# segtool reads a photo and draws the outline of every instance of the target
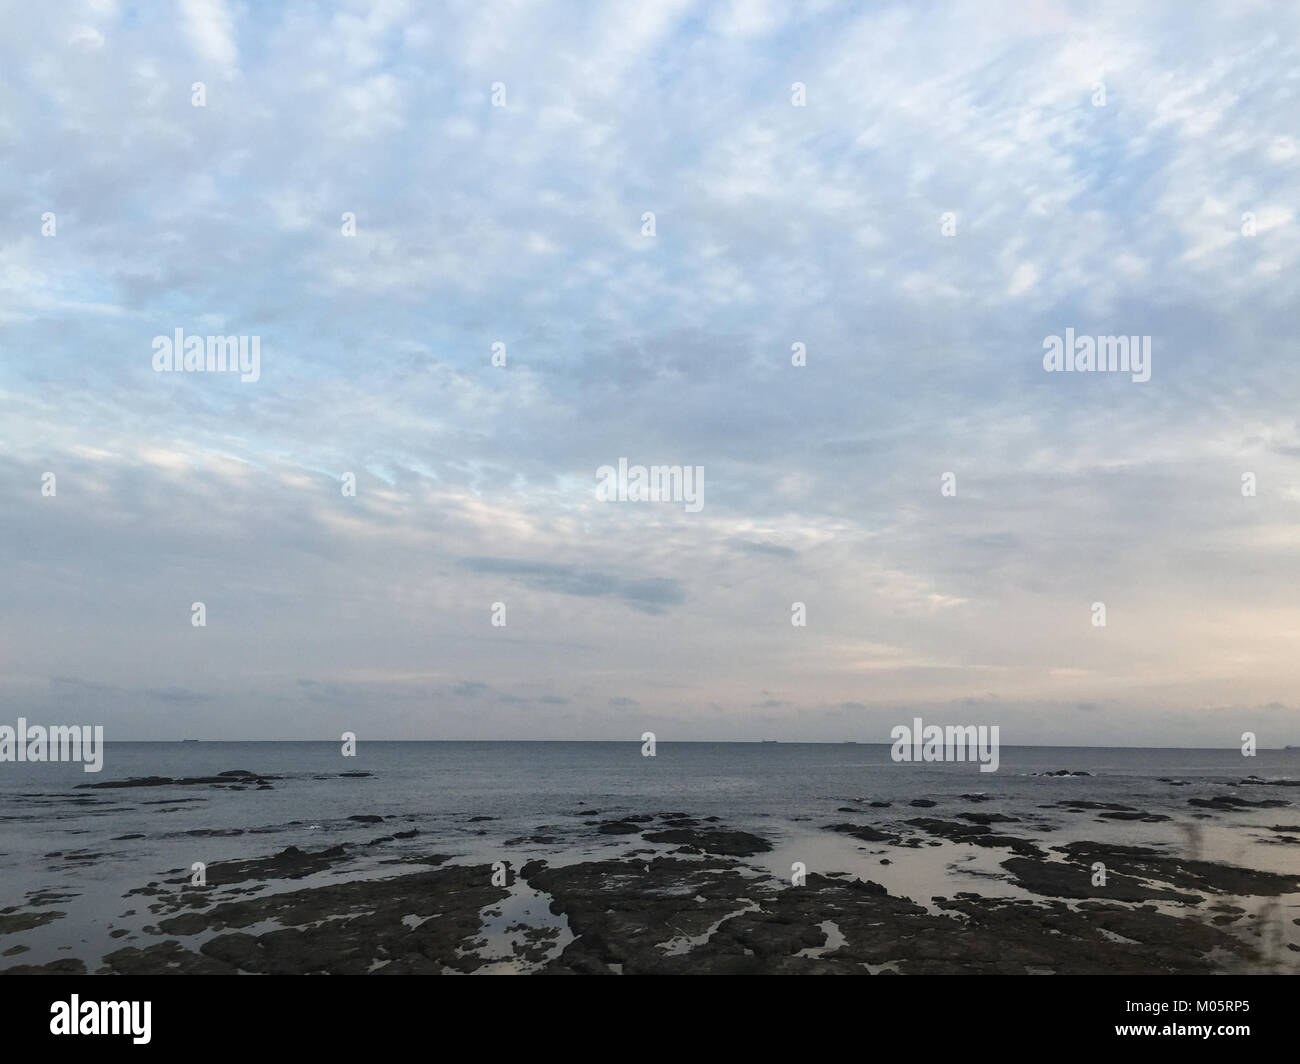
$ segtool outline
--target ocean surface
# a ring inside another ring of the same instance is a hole
[[[1025,819],[1004,828],[1051,846],[1078,839],[1158,846],[1175,853],[1269,871],[1300,874],[1300,845],[1279,845],[1270,825],[1300,823],[1300,788],[1232,787],[1243,778],[1300,779],[1300,751],[1263,750],[1250,759],[1233,750],[1002,747],[999,771],[984,774],[975,763],[894,763],[889,744],[659,743],[656,757],[642,757],[640,742],[361,742],[355,757],[343,758],[338,742],[108,743],[101,773],[85,773],[79,764],[0,764],[0,908],[44,906],[65,914],[50,923],[0,938],[0,949],[20,944],[22,964],[79,956],[92,966],[103,953],[138,939],[151,920],[146,901],[127,892],[188,870],[194,864],[266,856],[293,845],[306,851],[344,844],[357,850],[347,876],[392,875],[401,855],[450,854],[456,861],[507,861],[516,867],[536,857],[559,863],[618,855],[637,845],[637,838],[593,836],[592,821],[673,810],[767,837],[776,848],[750,862],[787,878],[794,860],[814,871],[848,871],[919,901],[965,889],[987,895],[1026,897],[998,868],[1006,853],[947,842],[881,862],[886,849],[822,830],[826,824],[849,820],[885,828],[910,818],[976,809]],[[232,770],[277,777],[269,790],[170,785],[127,789],[92,789],[78,785],[143,776],[198,777]],[[1172,818],[1162,823],[1116,822],[1050,808],[1066,798],[1117,803]],[[1287,808],[1215,811],[1208,817],[1187,800],[1225,795],[1290,800]],[[1282,934],[1297,940],[1300,895],[1284,895]],[[292,882],[294,889],[329,881],[336,871]],[[413,837],[368,846],[375,838],[413,830]],[[938,803],[932,811],[907,805],[922,797]],[[980,793],[992,799],[975,807],[961,796]],[[385,816],[383,824],[352,821],[354,816]],[[1046,776],[1064,768],[1089,776]]]

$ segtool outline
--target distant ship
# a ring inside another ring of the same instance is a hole
[[[770,739],[761,740],[761,743],[766,744],[775,744],[779,742],[778,740]]]
[[[202,740],[191,738],[187,738],[180,740],[184,743],[196,743]]]

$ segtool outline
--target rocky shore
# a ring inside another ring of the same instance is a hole
[[[376,814],[354,813],[348,821],[384,832],[366,841],[311,850],[289,847],[265,856],[212,863],[200,887],[180,868],[129,891],[125,902],[147,908],[152,922],[94,965],[69,958],[38,964],[14,963],[7,973],[245,973],[428,974],[507,970],[543,974],[847,974],[1194,973],[1295,970],[1298,947],[1282,944],[1276,927],[1297,920],[1300,877],[1188,857],[1170,849],[1086,840],[1049,844],[1059,816],[1158,822],[1167,818],[1120,804],[1065,799],[1020,816],[980,807],[989,797],[970,793],[933,815],[876,820],[888,802],[833,805],[816,831],[847,840],[859,853],[855,871],[793,867],[786,876],[764,861],[777,840],[683,811],[574,811],[568,824],[540,826],[527,840],[540,846],[560,834],[626,846],[617,856],[560,863],[542,858],[481,863],[439,849],[389,858],[381,874],[357,863],[402,839],[418,845],[418,831],[394,831]],[[935,845],[989,852],[998,869],[981,892],[914,898],[894,894],[862,872],[867,864],[903,864]],[[4,948],[6,938],[62,918],[57,894],[0,910],[0,955],[16,960],[24,947]],[[269,786],[267,778],[233,772],[212,778],[176,781],[195,786]],[[1279,822],[1261,842],[1296,844],[1300,825]],[[1194,809],[1230,810],[1244,800],[1188,802]],[[1251,807],[1287,807],[1287,798],[1250,799]]]

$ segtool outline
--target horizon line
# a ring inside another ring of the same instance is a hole
[[[899,740],[789,740],[767,739],[710,739],[668,740],[656,739],[656,745],[826,745],[895,746]],[[442,738],[358,739],[356,743],[593,743],[625,744],[639,745],[644,741],[639,738],[625,739],[540,739],[496,738],[450,739]],[[1029,743],[1011,744],[1001,742],[1000,747],[1010,749],[1151,750],[1201,750],[1210,751],[1239,750],[1239,743],[1223,747],[1132,745],[1100,745]],[[182,738],[178,739],[104,739],[104,745],[128,743],[169,745],[180,744],[300,743],[339,743],[340,739],[219,739]],[[1283,745],[1275,747],[1258,746],[1256,750],[1283,751],[1291,749],[1300,750],[1300,746]]]

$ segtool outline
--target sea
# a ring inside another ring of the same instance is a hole
[[[963,811],[1000,812],[1020,819],[997,829],[1051,846],[1080,839],[1150,846],[1196,858],[1300,876],[1300,845],[1280,844],[1271,826],[1300,823],[1300,788],[1235,786],[1245,777],[1300,780],[1300,750],[1263,750],[1247,758],[1239,750],[1002,747],[998,772],[980,772],[978,762],[894,762],[889,743],[658,743],[653,757],[643,756],[640,742],[362,742],[345,758],[339,742],[108,742],[102,772],[86,773],[80,764],[6,763],[0,766],[0,913],[43,907],[64,915],[39,927],[0,937],[0,956],[15,943],[25,948],[8,963],[38,964],[67,957],[83,958],[92,970],[104,953],[142,939],[154,918],[136,888],[186,874],[194,865],[345,845],[353,856],[345,870],[331,870],[270,889],[295,889],[347,877],[396,875],[400,858],[438,853],[463,862],[569,862],[618,856],[638,846],[637,836],[600,836],[592,824],[631,815],[676,812],[762,835],[774,850],[746,861],[787,880],[796,861],[811,871],[847,871],[921,903],[965,889],[984,895],[1028,897],[999,867],[1007,852],[948,842],[901,853],[824,830],[827,824],[849,821],[887,830],[917,816],[952,817]],[[202,777],[231,770],[271,776],[271,789],[171,785],[118,789],[83,786],[134,777]],[[1160,823],[1116,822],[1058,808],[1065,799],[1115,803],[1171,818]],[[1228,794],[1251,800],[1286,799],[1288,807],[1205,812],[1188,801]],[[544,906],[522,895],[509,915],[545,922]],[[1290,916],[1300,915],[1300,895],[1279,899]],[[372,840],[414,830],[414,836],[371,846]],[[935,801],[933,809],[909,805],[916,798]],[[1284,934],[1300,943],[1289,915]],[[356,816],[385,817],[381,824],[358,822]],[[1088,775],[1047,775],[1062,770]]]

